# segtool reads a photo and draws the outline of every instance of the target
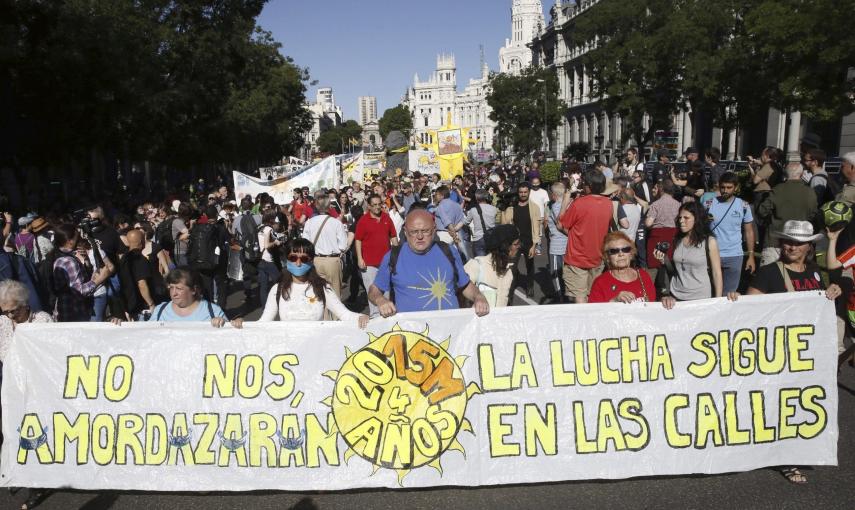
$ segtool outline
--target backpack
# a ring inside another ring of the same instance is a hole
[[[836,178],[826,173],[821,174],[816,174],[811,177],[809,181],[809,186],[814,190],[814,179],[821,177],[825,179],[826,183],[823,196],[819,197],[818,204],[820,206],[830,201],[834,201],[842,189]]]
[[[31,310],[34,312],[43,311],[38,273],[35,267],[30,260],[19,255],[5,252],[0,252],[0,281],[9,279],[17,281],[23,284],[29,290],[28,304]]]
[[[159,223],[155,229],[153,240],[164,249],[172,255],[174,250],[175,241],[172,235],[172,224],[176,216],[170,215],[160,223]]]
[[[251,214],[243,214],[240,220],[240,242],[241,252],[247,262],[253,263],[258,262],[261,258],[261,252],[258,237],[258,228]]]
[[[219,254],[217,253],[218,243],[218,234],[215,225],[209,224],[196,224],[190,232],[187,261],[189,265],[193,268],[200,271],[210,271],[216,268],[219,262]]]

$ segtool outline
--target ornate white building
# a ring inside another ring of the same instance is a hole
[[[527,46],[535,36],[545,25],[541,0],[513,0],[511,11],[511,38],[505,40],[505,46],[499,50],[499,70],[503,73],[517,74],[523,69],[531,65],[532,61],[531,49]]]
[[[316,96],[316,101],[313,103],[308,103],[304,106],[311,114],[313,122],[312,126],[303,136],[305,143],[301,149],[300,158],[307,160],[311,160],[312,154],[318,151],[317,140],[323,132],[333,127],[341,125],[342,121],[342,112],[341,107],[336,105],[332,88],[326,87],[317,89]]]
[[[453,123],[465,128],[470,128],[470,136],[479,140],[475,147],[470,147],[466,149],[488,149],[492,146],[494,124],[489,118],[490,109],[485,99],[488,91],[489,68],[482,62],[481,77],[471,80],[461,93],[457,92],[455,59],[453,55],[440,54],[437,58],[437,68],[426,81],[421,81],[417,73],[414,77],[413,84],[407,91],[402,101],[403,105],[407,106],[412,116],[413,126],[412,140],[416,143],[430,143],[429,131],[438,129],[446,124],[450,111]]]

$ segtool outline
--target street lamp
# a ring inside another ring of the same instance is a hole
[[[549,152],[549,138],[547,124],[547,95],[546,80],[538,78],[536,81],[543,84],[544,111],[544,140],[543,145],[545,154]],[[543,155],[546,157],[546,154]]]

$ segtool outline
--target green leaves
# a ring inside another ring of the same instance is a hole
[[[649,140],[655,128],[670,125],[669,115],[690,104],[693,109],[713,112],[716,125],[728,129],[755,116],[771,106],[796,109],[817,120],[830,120],[852,111],[855,82],[846,79],[847,70],[855,66],[855,40],[846,21],[855,10],[855,0],[603,0],[579,16],[569,34],[571,46],[583,45],[598,38],[598,44],[583,59],[596,85],[593,92],[602,98],[607,111],[621,114],[625,122],[624,135],[632,134],[638,143]],[[642,111],[652,116],[651,129],[645,134],[641,128]]]
[[[378,122],[378,127],[382,138],[385,139],[390,132],[396,130],[400,131],[404,134],[405,138],[409,139],[411,130],[413,129],[412,118],[408,108],[402,104],[395,107],[385,110]]]
[[[554,71],[541,68],[527,68],[518,76],[506,74],[491,74],[490,79],[490,91],[487,96],[487,101],[491,108],[490,119],[497,123],[495,137],[500,145],[511,143],[518,154],[528,154],[542,147],[544,122],[550,132],[557,127],[567,106],[559,97],[559,83]]]
[[[303,107],[308,72],[279,53],[280,46],[269,33],[258,29],[255,22],[265,2],[261,0],[225,0],[214,2],[199,0],[79,0],[53,1],[19,0],[0,15],[0,33],[6,34],[0,52],[15,111],[3,120],[18,134],[16,157],[32,164],[67,164],[72,161],[87,161],[92,150],[179,167],[254,161],[275,161],[284,154],[293,153],[302,145],[302,133],[311,126],[310,117]]]

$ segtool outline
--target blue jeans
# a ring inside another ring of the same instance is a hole
[[[473,249],[475,257],[487,255],[486,254],[485,236],[480,239],[472,242]]]
[[[259,301],[262,307],[265,305],[270,289],[278,283],[280,276],[280,272],[274,263],[262,260],[258,264],[259,297]]]
[[[103,322],[105,317],[105,311],[107,304],[108,298],[107,293],[94,297],[93,309],[93,313],[90,319],[91,322]]]
[[[729,292],[733,292],[737,291],[740,281],[742,270],[743,260],[743,256],[733,256],[731,257],[721,257],[721,264],[723,280],[723,294],[725,295]]]

